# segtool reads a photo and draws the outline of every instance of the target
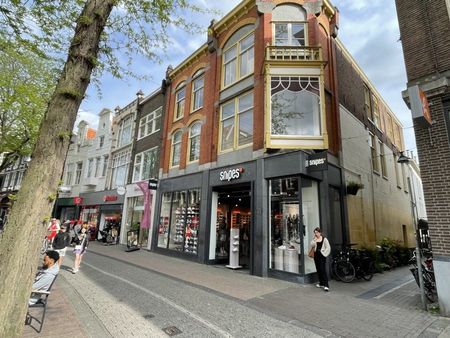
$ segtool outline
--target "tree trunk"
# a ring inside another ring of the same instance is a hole
[[[39,250],[44,237],[57,191],[60,178],[63,172],[64,162],[79,107],[91,78],[92,71],[95,66],[99,47],[100,36],[104,29],[107,20],[117,0],[88,0],[78,20],[65,66],[48,106],[30,164],[0,240],[0,337],[19,337],[22,333],[29,298],[39,259]]]

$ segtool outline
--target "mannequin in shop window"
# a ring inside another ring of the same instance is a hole
[[[219,251],[218,255],[221,256],[226,256],[228,255],[226,250],[227,232],[227,227],[226,223],[222,221],[219,225],[218,233],[219,247]]]
[[[249,262],[248,260],[249,258],[249,253],[250,249],[249,244],[249,227],[247,223],[243,223],[240,239],[242,258],[242,262],[240,263],[244,266],[248,266]]]

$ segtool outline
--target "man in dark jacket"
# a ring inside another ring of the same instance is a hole
[[[65,224],[63,224],[60,229],[60,232],[55,236],[53,243],[53,249],[59,253],[59,258],[58,263],[59,267],[61,267],[64,256],[65,256],[66,248],[70,243],[71,242],[71,238],[69,233],[67,233],[67,229]]]

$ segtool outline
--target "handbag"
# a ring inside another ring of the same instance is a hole
[[[314,248],[315,247],[311,247],[311,248],[308,253],[308,257],[313,258],[314,258],[315,253]]]

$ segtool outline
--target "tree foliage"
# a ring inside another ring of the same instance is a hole
[[[12,163],[20,156],[30,155],[38,135],[39,127],[47,106],[48,101],[53,90],[57,73],[51,61],[23,47],[14,41],[6,39],[4,36],[0,36],[0,78],[0,152],[4,155],[3,160],[0,164],[0,171]]]

